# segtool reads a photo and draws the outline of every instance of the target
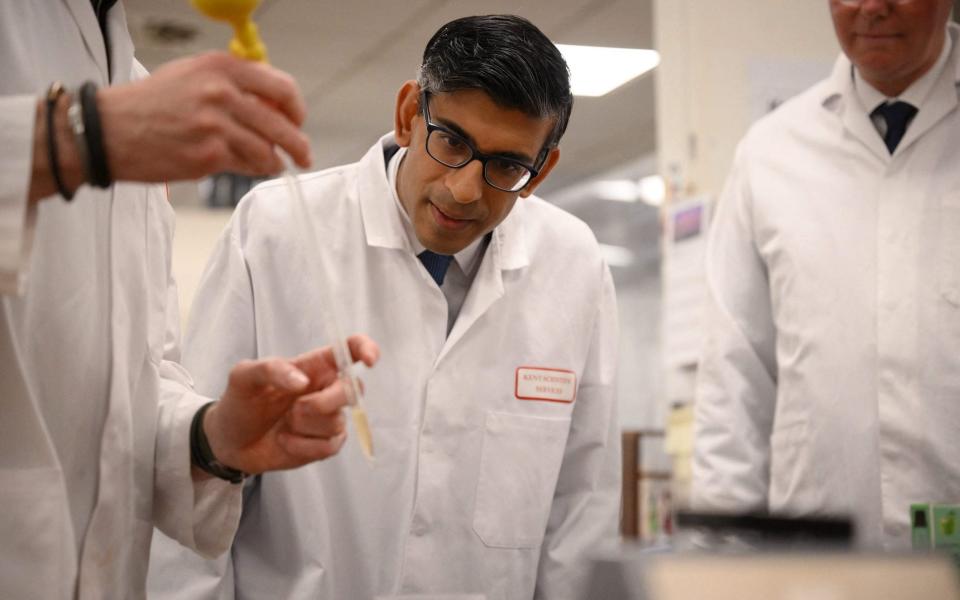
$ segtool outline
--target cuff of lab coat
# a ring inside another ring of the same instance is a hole
[[[33,236],[36,208],[28,204],[28,193],[31,175],[35,113],[37,99],[33,96],[16,96],[0,99],[0,131],[4,132],[3,159],[0,163],[0,294],[6,295],[23,293]]]
[[[243,486],[230,483],[216,478],[193,481],[189,448],[189,430],[192,419],[197,410],[211,399],[188,392],[169,410],[161,411],[157,437],[154,510],[154,522],[165,534],[208,558],[214,558],[229,549],[239,523]]]

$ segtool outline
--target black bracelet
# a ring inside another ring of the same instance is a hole
[[[68,191],[63,182],[60,170],[57,142],[57,133],[55,129],[55,113],[58,100],[65,92],[65,87],[57,80],[49,87],[46,97],[46,106],[47,150],[49,169],[58,193],[67,201],[73,200],[73,192]]]
[[[71,98],[71,102],[67,112],[68,123],[73,134],[74,141],[81,166],[85,182],[90,181],[92,178],[90,166],[89,155],[83,122],[82,110],[79,93],[77,93]]]
[[[213,453],[203,427],[204,415],[214,402],[209,402],[201,407],[195,414],[191,422],[190,435],[190,451],[192,464],[211,475],[234,484],[241,483],[247,475],[242,471],[226,466],[217,460]]]
[[[113,182],[109,169],[96,97],[97,87],[93,81],[86,81],[79,90],[85,135],[87,144],[89,165],[91,177],[90,183],[96,187],[108,188]]]

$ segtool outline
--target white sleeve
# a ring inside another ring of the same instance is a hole
[[[615,388],[619,335],[615,293],[609,269],[604,264],[601,294],[596,311],[590,348],[574,406],[570,431],[552,504],[538,570],[535,598],[549,600],[580,598],[586,587],[590,571],[590,556],[605,544],[616,543],[621,501],[621,447]]]
[[[217,556],[226,551],[231,543],[239,521],[241,497],[240,486],[215,478],[196,481],[192,478],[189,433],[193,417],[198,409],[213,398],[194,393],[188,374],[178,362],[179,357],[167,352],[160,368],[161,384],[156,445],[154,495],[154,523],[156,527],[182,544],[205,556]],[[168,317],[179,325],[179,317],[176,310],[176,288],[171,286],[173,308]]]
[[[694,444],[691,504],[694,509],[744,512],[766,509],[769,480],[770,446],[769,441],[776,400],[776,332],[773,320],[767,269],[756,243],[747,153],[742,142],[727,183],[719,200],[707,250],[708,305],[705,316],[705,340],[700,359],[694,414]]]
[[[246,265],[232,221],[219,241],[207,266],[194,301],[186,337],[184,363],[193,375],[198,392],[216,397],[223,392],[230,368],[240,360],[255,357],[256,352],[251,287]],[[152,547],[148,586],[151,598],[204,599],[229,599],[233,597],[232,567],[229,552],[213,560],[198,557],[164,535],[155,535]],[[226,547],[217,550],[224,551],[232,541],[237,521],[233,521]],[[232,518],[239,519],[240,501],[230,505],[237,509]],[[213,481],[209,482],[221,487],[227,482]],[[234,493],[242,487],[228,485]],[[170,535],[182,543],[181,537]]]
[[[32,95],[0,97],[0,129],[3,147],[0,162],[0,294],[17,294],[22,293],[32,244],[36,207],[28,203],[28,197],[32,165],[34,126],[36,111],[37,97]]]
[[[176,541],[160,532],[154,532],[150,553],[150,561],[147,580],[147,593],[149,600],[235,600],[233,571],[232,554],[229,550],[215,559],[202,558]]]

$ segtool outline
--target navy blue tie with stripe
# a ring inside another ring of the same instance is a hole
[[[903,137],[911,121],[917,113],[918,109],[909,103],[901,101],[882,104],[874,110],[871,116],[880,115],[884,120],[887,126],[886,133],[884,140],[890,154],[893,154],[897,146]]]
[[[425,249],[418,257],[438,286],[442,286],[446,272],[450,264],[453,259],[453,255],[441,255]]]

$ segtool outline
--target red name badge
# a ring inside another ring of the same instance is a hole
[[[518,367],[516,370],[515,395],[518,400],[544,401],[564,403],[569,403],[575,401],[577,376],[573,371],[561,369],[530,367]]]

